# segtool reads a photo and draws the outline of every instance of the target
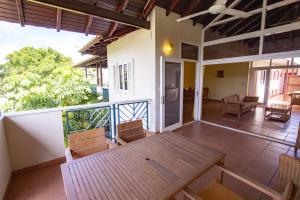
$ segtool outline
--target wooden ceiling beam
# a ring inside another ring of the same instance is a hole
[[[139,18],[143,19],[142,18],[146,19],[154,7],[156,2],[156,0],[148,0],[144,7],[142,12],[139,17]]]
[[[190,14],[191,14],[191,13],[196,7],[200,2],[200,0],[193,0],[191,4],[185,9],[182,15],[182,16],[186,16]]]
[[[21,0],[16,0],[17,9],[18,13],[19,20],[20,22],[20,24],[23,28],[25,25],[24,12],[23,5],[23,1]]]
[[[86,28],[85,33],[86,37],[88,35],[93,22],[93,16],[90,15],[88,18],[88,22]]]
[[[88,35],[93,22],[93,16],[89,15],[88,18],[88,22],[86,28],[85,33],[86,37]],[[96,6],[97,2],[96,4],[96,0],[91,0],[90,3],[91,5]]]
[[[221,34],[226,34],[226,32],[230,32],[229,31],[234,29],[235,28],[240,24],[243,22],[246,22],[244,21],[248,18],[244,19],[240,20],[242,21],[237,22],[232,26],[229,27],[231,28],[224,30],[226,31],[221,31],[221,29],[222,29],[227,25],[228,25],[227,23],[215,28],[214,30],[213,28],[213,31],[220,30]],[[256,0],[251,0],[250,2],[249,0],[245,6],[243,6],[242,10],[244,11],[250,7],[251,6],[252,6],[255,1]]]
[[[58,8],[57,11],[57,17],[56,28],[57,32],[60,32],[61,26],[62,12],[62,10]]]
[[[41,4],[59,8],[67,10],[73,12],[81,14],[90,15],[94,17],[98,17],[111,21],[115,21],[123,24],[140,28],[150,29],[150,22],[148,22],[148,21],[127,15],[122,14],[117,12],[106,9],[100,7],[87,4],[77,0],[27,0],[29,1]]]
[[[166,10],[166,15],[168,16],[175,8],[180,1],[181,0],[171,0],[171,1],[167,9]]]
[[[117,12],[122,13],[123,13],[126,8],[127,4],[128,6],[129,0],[122,0],[122,1],[118,7],[117,10]],[[108,37],[111,37],[114,33],[116,30],[118,26],[118,22],[112,22],[109,29],[108,33]]]

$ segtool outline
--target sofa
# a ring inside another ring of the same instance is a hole
[[[238,118],[239,119],[242,114],[248,111],[251,111],[251,109],[255,110],[258,104],[258,101],[259,97],[255,96],[248,96],[235,94],[224,98],[222,100],[222,106],[223,114],[229,113],[230,114],[236,114]]]

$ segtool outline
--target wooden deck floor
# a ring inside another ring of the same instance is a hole
[[[179,129],[177,132],[187,137],[193,138],[196,141],[216,149],[225,153],[226,155],[225,165],[230,168],[249,176],[265,184],[272,186],[276,177],[279,153],[287,153],[293,155],[293,149],[288,146],[249,136],[234,132],[224,129],[198,122],[195,122]],[[46,168],[18,175],[12,178],[11,182],[11,186],[8,192],[8,199],[37,200],[58,199],[65,199],[64,190],[59,165],[55,165]],[[260,199],[260,194],[246,186],[239,183],[229,177],[225,176],[225,184],[242,195],[247,199]],[[200,189],[204,185],[208,183],[213,175],[213,170],[200,178],[191,185],[191,188],[196,191]],[[300,151],[298,156],[300,157]]]

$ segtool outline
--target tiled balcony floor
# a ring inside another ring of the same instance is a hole
[[[203,120],[214,123],[245,131],[263,135],[267,136],[283,141],[294,143],[296,139],[297,135],[300,118],[300,106],[294,106],[292,111],[292,115],[289,121],[285,123],[278,121],[264,120],[264,111],[263,107],[257,107],[256,111],[251,111],[243,114],[240,119],[237,119],[236,115],[232,115],[228,114],[223,115],[221,105],[219,102],[210,101],[207,103],[203,104]]]
[[[272,185],[275,179],[278,166],[278,158],[281,153],[287,153],[293,155],[293,148],[280,144],[238,133],[233,132],[225,129],[198,122],[195,122],[176,131],[187,137],[193,138],[197,142],[209,146],[226,154],[225,166],[240,172],[261,182],[268,185]],[[15,176],[12,180],[10,189],[8,193],[8,199],[40,200],[65,199],[62,178],[60,173],[60,169],[58,165],[57,165]],[[260,194],[248,187],[243,185],[229,177],[225,176],[225,184],[242,195],[247,199],[260,199]],[[195,181],[190,187],[194,190],[198,190],[211,179],[213,173],[213,169],[209,173]]]

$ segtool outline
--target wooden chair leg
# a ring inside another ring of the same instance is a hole
[[[223,183],[224,173],[221,169],[220,171],[220,168],[217,168],[217,172],[215,173],[217,173],[215,179],[215,180],[221,184]],[[224,167],[225,163],[225,162],[224,158],[218,165],[222,167]]]

